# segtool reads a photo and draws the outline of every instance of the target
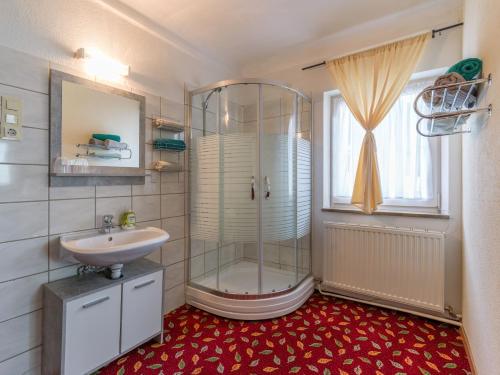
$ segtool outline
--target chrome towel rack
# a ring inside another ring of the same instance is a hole
[[[418,94],[414,102],[414,110],[420,118],[416,125],[416,129],[419,134],[426,137],[433,137],[465,133],[471,133],[471,128],[467,126],[467,122],[472,115],[478,113],[485,113],[487,118],[491,116],[492,110],[492,105],[483,106],[479,106],[480,98],[484,93],[484,89],[492,84],[492,75],[490,74],[485,78],[481,78],[473,80],[427,87]],[[421,110],[421,108],[428,108],[428,111]],[[427,127],[422,127],[425,123]]]

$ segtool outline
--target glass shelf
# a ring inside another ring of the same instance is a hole
[[[78,144],[75,146],[79,148],[83,148],[87,149],[85,153],[77,153],[75,156],[78,158],[93,158],[110,159],[127,160],[132,158],[132,150],[129,148],[124,149],[116,148],[107,148],[106,146],[93,144]],[[109,151],[117,154],[115,155],[111,154],[99,154],[95,152],[98,150],[103,151]],[[124,157],[121,154],[124,151],[128,152],[128,156]],[[95,149],[96,151],[90,151]]]

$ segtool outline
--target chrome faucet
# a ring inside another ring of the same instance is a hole
[[[101,230],[103,233],[110,233],[113,226],[112,219],[113,221],[113,215],[107,214],[108,215],[103,215],[102,221],[102,225]]]

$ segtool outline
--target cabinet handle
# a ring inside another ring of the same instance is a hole
[[[151,280],[144,282],[140,284],[134,286],[134,289],[138,289],[146,286],[151,284],[155,282],[155,280]]]
[[[106,296],[87,303],[83,305],[82,304],[82,308],[88,308],[103,302],[110,299],[110,297],[108,296]]]

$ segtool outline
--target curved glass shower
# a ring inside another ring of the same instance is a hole
[[[231,297],[242,295],[266,295],[285,292],[294,288],[310,273],[311,259],[311,131],[312,115],[310,99],[302,93],[275,82],[248,80],[244,81],[224,81],[192,92],[190,96],[190,119],[191,126],[189,171],[190,207],[189,284],[194,287]]]

